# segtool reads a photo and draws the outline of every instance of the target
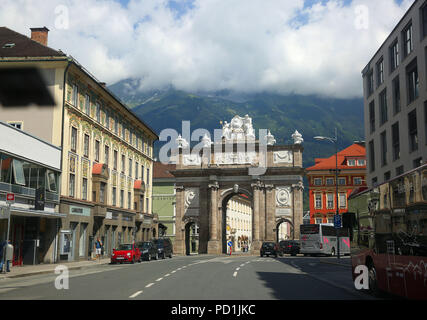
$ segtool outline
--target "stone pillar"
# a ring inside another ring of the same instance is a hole
[[[210,197],[209,218],[209,233],[208,250],[208,254],[221,254],[221,246],[218,239],[218,204],[217,202],[219,186],[217,182],[208,185]]]
[[[265,188],[265,199],[266,203],[265,208],[265,241],[275,241],[275,231],[274,231],[276,227],[275,224],[275,208],[276,204],[274,196],[274,185],[266,185]]]
[[[294,226],[293,239],[300,239],[300,226],[303,222],[303,191],[304,187],[301,181],[297,184],[292,185],[293,210],[293,224]]]
[[[174,242],[174,253],[178,254],[185,255],[185,229],[183,224],[183,220],[185,204],[185,188],[182,186],[176,186],[176,213],[175,226],[176,234]]]
[[[251,184],[251,185],[253,192],[253,211],[252,234],[252,239],[251,252],[256,254],[259,250],[261,246],[260,235],[260,216],[262,212],[260,204],[260,197],[262,196],[261,185],[259,182]]]

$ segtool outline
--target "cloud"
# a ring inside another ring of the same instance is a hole
[[[141,89],[157,89],[171,84],[178,89],[190,91],[212,91],[226,89],[244,92],[258,92],[267,91],[280,93],[315,94],[337,97],[362,97],[361,71],[414,0],[395,1],[391,0],[341,0],[319,1],[289,0],[236,0],[232,1],[214,0],[146,0],[142,1],[132,0],[119,2],[111,0],[47,0],[43,1],[19,0],[2,0],[0,15],[0,24],[27,35],[30,27],[46,26],[50,29],[49,46],[61,50],[75,58],[99,79],[110,84],[126,78],[141,78]],[[69,18],[67,28],[61,28],[61,18]],[[67,9],[65,13],[54,9],[62,5]]]

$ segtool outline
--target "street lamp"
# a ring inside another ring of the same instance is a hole
[[[335,157],[336,162],[335,175],[336,195],[336,218],[340,217],[339,216],[338,197],[338,171],[337,152],[338,154],[337,145],[337,130],[335,127],[335,137],[333,138],[329,137],[319,136],[314,137],[315,140],[320,141],[328,141],[334,144],[335,146]],[[339,234],[339,230],[340,229],[336,228],[337,246],[337,258],[340,259],[340,249]]]

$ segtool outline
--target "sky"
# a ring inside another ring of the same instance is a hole
[[[30,28],[46,26],[49,30],[48,45],[73,57],[101,81],[110,85],[124,79],[141,79],[139,90],[159,89],[172,85],[177,89],[191,92],[204,91],[232,90],[245,93],[269,92],[283,94],[318,95],[339,98],[363,97],[361,72],[409,7],[413,4],[414,0],[71,0],[0,0],[0,24],[30,37]]]

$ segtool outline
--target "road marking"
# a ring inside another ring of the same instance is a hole
[[[152,286],[153,285],[155,284],[153,283],[149,283],[151,284],[146,285],[146,288],[148,288]]]
[[[143,290],[139,291],[129,297],[130,298],[134,298],[141,294],[143,291],[141,291]]]
[[[157,282],[162,280],[164,278],[162,277],[156,280]]]
[[[175,273],[177,271],[175,270],[174,270],[170,273]]]
[[[236,271],[239,271],[240,270],[239,266],[237,269],[236,267]]]
[[[240,266],[242,267],[246,264],[242,264]]]
[[[171,276],[170,275],[170,274],[166,274],[165,277]]]
[[[234,272],[233,277],[236,277],[237,276],[237,272]]]

